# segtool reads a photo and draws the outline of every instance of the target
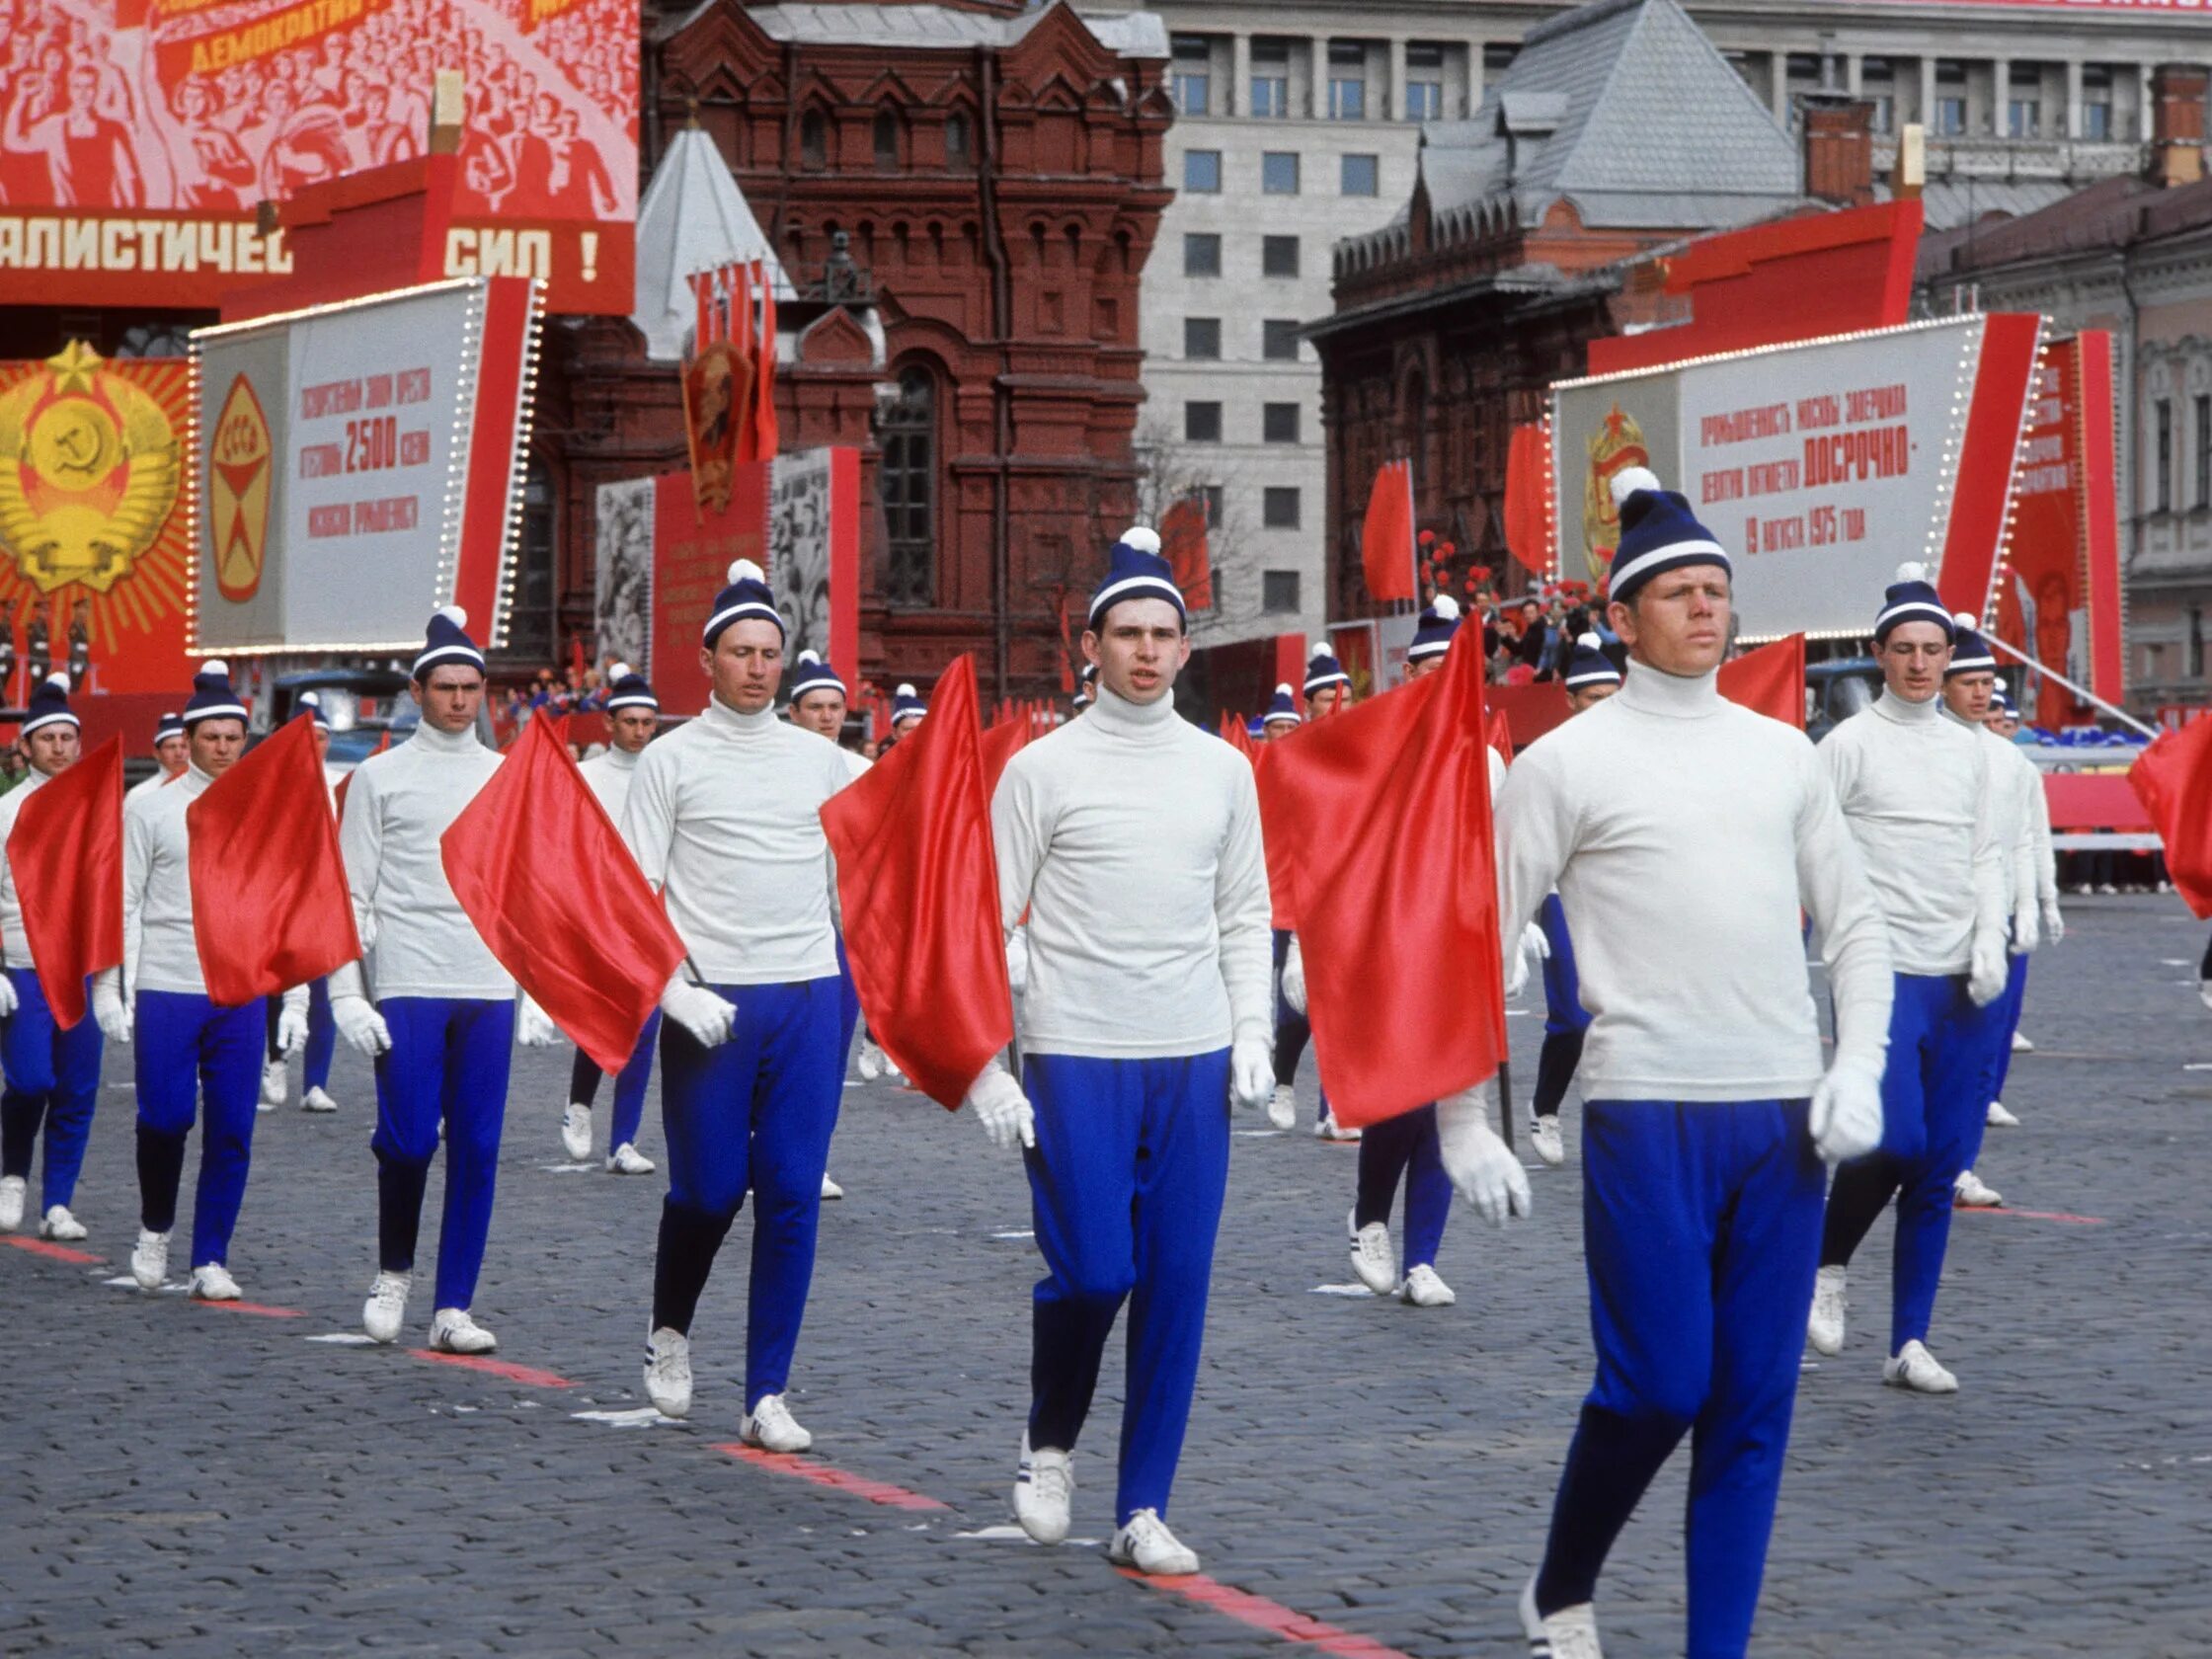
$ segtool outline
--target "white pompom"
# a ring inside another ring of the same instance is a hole
[[[820,664],[821,659],[818,653],[810,648],[801,652],[797,660],[801,666]]]
[[[1275,696],[1289,698],[1293,692],[1293,687],[1287,682],[1280,682],[1275,688]]]
[[[748,559],[739,559],[730,564],[727,571],[727,580],[731,585],[746,581],[764,582],[764,574],[761,567],[754,561]]]
[[[1586,632],[1577,637],[1576,644],[1579,648],[1594,652],[1602,652],[1603,648],[1602,636],[1594,632]]]
[[[1627,497],[1639,491],[1659,492],[1664,488],[1657,475],[1645,467],[1627,467],[1614,475],[1610,482],[1611,495],[1617,509],[1625,504]]]
[[[456,604],[442,607],[435,614],[456,628],[465,630],[468,623],[468,615],[464,608]]]
[[[1317,648],[1309,654],[1308,667],[1311,668],[1322,664],[1331,659],[1331,653],[1325,645]]]
[[[1461,613],[1457,599],[1449,593],[1439,593],[1434,599],[1431,607],[1435,616],[1441,620],[1449,621],[1458,619]]]
[[[67,672],[58,670],[46,675],[45,684],[51,687],[66,691],[70,688],[70,679]]]
[[[1974,615],[1963,611],[1953,613],[1952,621],[1959,630],[1974,631],[1979,628],[1979,621]]]
[[[896,687],[895,696],[903,698],[916,698],[917,694],[914,686],[908,682],[903,682]]]
[[[1894,583],[1901,584],[1927,581],[1926,565],[1920,562],[1908,561],[1897,566]]]
[[[314,691],[307,691],[300,696],[299,701],[300,706],[307,708],[320,708],[319,694]]]
[[[203,674],[212,675],[227,679],[229,672],[226,661],[218,659],[204,661],[200,672]]]
[[[1135,550],[1152,554],[1159,553],[1161,546],[1160,538],[1156,531],[1146,526],[1135,525],[1124,531],[1120,539],[1123,544]]]

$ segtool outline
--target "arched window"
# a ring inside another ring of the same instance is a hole
[[[909,363],[898,376],[899,395],[878,424],[882,457],[879,474],[880,492],[886,523],[886,565],[883,587],[887,602],[895,606],[927,607],[935,602],[936,542],[937,382],[929,367]]]
[[[956,111],[947,117],[944,126],[944,146],[947,167],[954,171],[965,171],[974,167],[972,129],[968,116],[962,112]]]
[[[527,462],[520,532],[505,650],[512,655],[532,662],[550,662],[554,651],[558,534],[557,495],[552,471],[543,459],[534,456]]]
[[[819,110],[808,110],[802,117],[800,135],[801,162],[803,166],[812,169],[819,169],[827,166],[828,136],[827,120]]]
[[[898,116],[887,108],[879,111],[873,122],[873,143],[875,167],[879,171],[896,171],[900,164],[900,136]]]

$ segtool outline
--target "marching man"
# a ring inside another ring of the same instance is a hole
[[[843,748],[841,742],[848,704],[847,688],[831,667],[813,650],[804,650],[797,660],[790,689],[790,710],[792,722],[836,744],[852,777],[859,778],[873,763],[855,750]],[[852,1032],[861,1025],[859,999],[840,935],[837,948],[843,991],[840,1058],[850,1053]],[[888,1060],[863,1030],[860,1071],[865,1080],[873,1080],[889,1066]],[[820,1196],[826,1201],[842,1200],[843,1190],[826,1171]]]
[[[630,788],[640,756],[657,732],[660,705],[646,678],[619,663],[607,671],[609,690],[605,708],[610,740],[605,751],[580,764],[580,773],[617,830],[623,825]],[[612,1174],[650,1174],[658,1167],[633,1145],[641,1123],[661,1018],[658,1009],[647,1020],[629,1059],[616,1078],[605,1169]],[[581,1049],[574,1059],[570,1096],[561,1131],[564,1147],[572,1159],[588,1158],[593,1144],[592,1104],[603,1073]]]
[[[363,1329],[378,1343],[397,1339],[411,1292],[424,1195],[442,1127],[447,1162],[430,1347],[440,1352],[485,1355],[498,1347],[494,1334],[469,1314],[488,1239],[512,1054],[518,1024],[515,985],[485,944],[453,894],[444,871],[439,839],[497,769],[501,757],[478,741],[475,729],[485,690],[484,656],[466,632],[465,612],[450,606],[433,615],[410,676],[422,719],[407,741],[360,763],[350,785],[339,837],[363,959],[331,975],[333,1018],[351,1046],[375,1062],[378,1111],[371,1146],[378,1160],[378,1271],[363,1310]],[[558,1040],[550,1021],[525,998],[519,1018],[521,1041],[535,1047]]]
[[[1271,1120],[1286,1128],[1296,1122],[1295,1080],[1299,1064],[1312,1036],[1301,989],[1295,1006],[1283,989],[1291,959],[1293,932],[1287,929],[1272,930],[1272,963],[1278,988],[1275,1001],[1273,1060],[1276,1080],[1270,1112]],[[1303,686],[1309,722],[1349,709],[1352,702],[1350,674],[1324,646],[1311,653]],[[1336,1142],[1361,1140],[1363,1131],[1340,1127],[1323,1093],[1318,1100],[1314,1133],[1320,1140]]]
[[[1101,667],[1096,704],[1087,716],[1024,747],[1006,767],[991,805],[1002,921],[1008,936],[1029,912],[1029,968],[1016,1022],[1026,1077],[1019,1083],[996,1060],[980,1074],[967,1097],[994,1146],[1024,1146],[1039,1247],[1048,1271],[1034,1293],[1033,1399],[1014,1491],[1015,1514],[1032,1540],[1058,1543],[1069,1531],[1073,1451],[1092,1399],[1105,1345],[1124,1300],[1132,1301],[1113,1560],[1150,1574],[1192,1574],[1200,1563],[1164,1521],[1198,1370],[1214,1245],[1228,1168],[1228,1100],[1263,1108],[1272,1092],[1268,892],[1253,771],[1239,753],[1176,716],[1171,688],[1190,652],[1183,601],[1152,530],[1133,527],[1111,551],[1109,571],[1090,603],[1083,652]]]
[[[1497,825],[1509,983],[1521,927],[1555,890],[1580,947],[1581,998],[1593,1017],[1585,1050],[1584,1228],[1598,1368],[1560,1480],[1544,1556],[1520,1605],[1532,1655],[1595,1659],[1602,1653],[1591,1603],[1609,1549],[1677,1443],[1694,1430],[1687,1526],[1689,1656],[1742,1656],[1749,1641],[1781,1473],[1819,1237],[1823,1162],[1867,1151],[1877,1141],[1890,972],[1881,916],[1826,775],[1802,734],[1723,700],[1714,683],[1730,631],[1731,561],[1682,498],[1636,467],[1614,482],[1623,533],[1612,568],[1610,617],[1636,665],[1620,693],[1532,744],[1516,760],[1499,800]],[[1478,1090],[1439,1105],[1442,1151],[1455,1184],[1493,1220],[1527,1204],[1526,1174],[1490,1129]],[[1819,924],[1837,1005],[1837,1054],[1826,1073],[1799,927],[1800,907]]]
[[[164,712],[159,716],[153,746],[157,771],[127,789],[125,799],[158,789],[180,777],[188,764],[188,748],[182,716],[174,712]]]
[[[327,1115],[338,1109],[327,1088],[336,1047],[337,1029],[331,1013],[328,976],[313,981],[308,988],[308,1027],[304,1045],[303,1111]],[[281,1000],[272,997],[261,1097],[265,1110],[281,1104],[288,1089],[288,1059],[276,1042]],[[344,775],[327,763],[331,733],[329,718],[316,692],[308,691],[299,698],[299,709],[311,715],[318,758],[322,763],[324,789],[333,814],[337,809],[337,789]]]
[[[1844,1344],[1847,1269],[1855,1250],[1893,1197],[1897,1204],[1890,1333],[1883,1382],[1923,1393],[1955,1393],[1959,1382],[1926,1347],[1948,1235],[1957,1178],[1970,1161],[1985,1126],[1992,1034],[2009,974],[2003,853],[1984,738],[1942,714],[1941,685],[1954,643],[1954,621],[1918,564],[1907,564],[1887,592],[1873,633],[1886,687],[1878,700],[1832,732],[1818,749],[1887,919],[1895,982],[1883,1084],[1884,1128],[1880,1148],[1839,1170],[1829,1201],[1807,1339],[1818,1353],[1836,1355]]]
[[[670,1417],[687,1415],[691,1401],[690,1325],[717,1253],[747,1193],[754,1196],[741,1438],[769,1452],[800,1453],[813,1443],[784,1400],[810,1287],[823,1182],[842,1090],[845,995],[836,946],[833,873],[819,811],[852,776],[840,750],[818,734],[776,718],[786,629],[757,564],[735,561],[703,631],[700,665],[714,686],[706,710],[641,755],[626,810],[625,835],[689,954],[663,998],[663,1101],[670,1184],[660,1226],[645,1382],[650,1401]]]
[[[1261,723],[1264,742],[1277,741],[1297,731],[1303,723],[1289,683],[1277,684]]]
[[[248,710],[232,689],[224,663],[210,660],[197,676],[183,715],[189,753],[188,769],[174,784],[127,800],[123,820],[123,965],[97,978],[93,1011],[105,1036],[117,1043],[134,1043],[141,1229],[130,1259],[130,1272],[141,1289],[159,1289],[166,1277],[187,1138],[198,1106],[205,1108],[191,1246],[191,1295],[208,1301],[238,1301],[241,1291],[227,1268],[227,1253],[248,1178],[266,1016],[263,1000],[222,1008],[208,998],[195,932],[187,810],[244,751]],[[278,1042],[286,1053],[305,1040],[308,996],[303,987],[284,992]]]
[[[13,1231],[22,1224],[34,1150],[42,1129],[45,1141],[39,1236],[69,1242],[86,1237],[86,1229],[69,1211],[99,1092],[103,1050],[101,1026],[89,1016],[67,1030],[58,1029],[38,978],[12,870],[4,854],[23,805],[41,784],[78,761],[81,746],[78,720],[68,704],[69,675],[55,672],[33,693],[18,736],[31,767],[24,783],[0,798],[0,957],[6,969],[0,983],[0,1058],[6,1081],[0,1100],[0,1231]]]

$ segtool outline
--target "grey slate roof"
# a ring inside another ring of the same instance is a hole
[[[950,49],[1012,45],[1037,25],[1051,7],[1034,8],[1018,14],[984,13],[936,5],[838,3],[833,0],[790,0],[786,3],[750,6],[749,15],[772,40],[812,44],[932,46]],[[1123,57],[1165,58],[1170,53],[1166,29],[1158,15],[1145,11],[1093,14],[1076,9],[1074,13],[1103,46]],[[704,0],[666,31],[674,34],[720,0]]]

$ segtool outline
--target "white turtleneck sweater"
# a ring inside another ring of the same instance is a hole
[[[503,1000],[514,996],[514,983],[487,947],[450,889],[442,863],[440,837],[499,767],[501,756],[481,744],[472,731],[449,735],[424,721],[404,743],[364,760],[353,774],[340,827],[341,848],[373,994],[380,999],[396,996]]]
[[[640,754],[609,746],[604,751],[582,762],[579,767],[580,774],[618,830],[622,830],[627,802]]]
[[[1978,935],[2001,949],[2006,927],[2004,860],[1986,749],[1974,732],[1945,717],[1939,695],[1916,705],[1886,689],[1872,705],[1839,725],[1818,749],[1872,882],[1888,925],[1896,972],[1936,978],[1969,972]]]
[[[1025,1052],[1099,1058],[1176,1057],[1213,1052],[1245,1037],[1267,1042],[1272,1032],[1270,908],[1252,765],[1236,750],[1175,715],[1171,692],[1150,705],[1134,705],[1102,687],[1089,713],[1019,750],[1000,778],[991,808],[1003,926],[1009,935],[1029,912],[1029,967],[1016,1020]]]
[[[155,792],[175,780],[165,771],[157,769],[154,773],[131,786],[125,793],[126,800]]]
[[[48,779],[35,766],[31,766],[24,782],[0,798],[0,960],[8,969],[31,970],[35,965],[25,928],[21,905],[11,865],[6,856],[5,847],[14,832],[18,817],[26,800]]]
[[[1510,956],[1548,892],[1558,891],[1574,942],[1582,1001],[1593,1017],[1580,1066],[1589,1099],[1726,1101],[1808,1097],[1824,1071],[1821,1042],[1800,928],[1801,910],[1817,921],[1837,1006],[1837,1060],[1879,1071],[1884,1060],[1893,978],[1883,921],[1863,864],[1813,748],[1798,731],[1721,698],[1712,674],[1687,679],[1637,666],[1619,692],[1533,743],[1513,763],[1496,808],[1505,947]]]
[[[832,864],[819,811],[852,776],[839,750],[829,739],[779,720],[772,708],[747,716],[710,697],[705,713],[651,745],[637,761],[621,826],[648,881],[664,891],[669,914],[697,973],[710,985],[789,984],[836,975]]]
[[[124,977],[126,989],[205,994],[195,930],[186,810],[214,780],[196,765],[190,766],[166,787],[125,799],[122,835]]]
[[[1988,771],[1991,808],[2000,855],[2000,880],[2008,919],[2035,911],[2038,904],[2035,801],[2042,793],[2040,772],[2010,743],[1979,722],[1963,720],[1944,706],[1944,717],[1973,735],[1983,751]]]

